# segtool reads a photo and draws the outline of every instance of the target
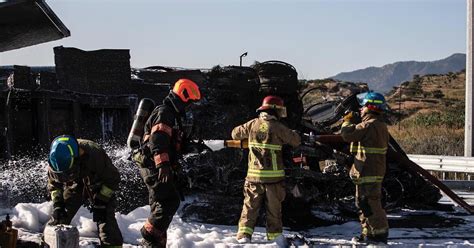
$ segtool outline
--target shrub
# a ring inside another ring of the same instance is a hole
[[[427,127],[440,126],[444,126],[448,128],[464,128],[464,113],[459,113],[456,111],[447,111],[445,112],[435,112],[427,114],[420,114],[416,116],[413,120],[414,125],[419,126]]]
[[[442,91],[440,90],[435,90],[431,92],[432,96],[435,98],[440,99],[444,97],[444,95]]]

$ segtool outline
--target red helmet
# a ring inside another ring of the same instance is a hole
[[[271,109],[274,109],[281,119],[287,116],[286,109],[283,99],[277,96],[268,96],[263,99],[262,106],[257,109],[257,112],[260,111]]]
[[[201,99],[201,96],[199,88],[197,84],[191,80],[187,79],[179,79],[175,84],[172,91],[175,94],[184,102],[186,103],[190,100],[197,101]]]

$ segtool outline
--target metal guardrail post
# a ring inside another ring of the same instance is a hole
[[[473,68],[473,58],[474,60],[473,51],[473,19],[473,11],[474,9],[473,0],[467,0],[467,28],[466,33],[467,39],[466,50],[466,80],[465,103],[465,132],[464,157],[472,157],[474,152],[473,151],[474,134],[473,129],[473,118],[474,114],[472,105],[473,105]]]

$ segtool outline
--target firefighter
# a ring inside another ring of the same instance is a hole
[[[69,224],[81,205],[86,204],[88,200],[91,207],[91,211],[93,215],[93,221],[97,223],[101,247],[122,247],[123,239],[115,217],[116,200],[115,193],[118,189],[120,181],[120,174],[104,150],[96,143],[89,140],[79,139],[65,134],[54,139],[52,143],[49,155],[48,178],[48,187],[53,203],[53,212],[48,225]]]
[[[265,202],[266,212],[266,221],[267,239],[272,240],[278,243],[285,242],[282,232],[282,221],[281,204],[285,197],[285,188],[284,184],[285,174],[283,165],[282,150],[282,145],[288,144],[294,147],[300,145],[300,137],[296,132],[291,130],[281,123],[280,119],[286,117],[286,110],[283,100],[277,96],[268,96],[263,99],[262,106],[257,109],[258,117],[249,121],[242,125],[235,127],[232,131],[232,138],[239,140],[248,139],[249,148],[248,169],[243,191],[244,195],[244,201],[238,228],[238,232],[236,238],[239,243],[245,243],[250,242],[261,205]]]
[[[344,140],[351,143],[350,148],[351,153],[355,154],[354,162],[350,170],[350,175],[356,187],[356,206],[357,206],[362,230],[360,236],[352,239],[357,242],[380,242],[387,243],[389,228],[385,211],[382,207],[381,198],[381,193],[382,183],[386,170],[386,156],[389,139],[389,133],[386,124],[383,119],[383,114],[386,109],[386,103],[383,95],[375,92],[369,92],[365,96],[361,103],[362,107],[361,112],[361,122],[357,124],[355,120],[355,114],[351,112],[344,116],[344,120],[341,130],[341,134]]]
[[[150,215],[141,230],[144,246],[159,247],[166,247],[167,239],[167,230],[180,203],[180,198],[174,178],[178,168],[178,157],[180,153],[183,141],[183,135],[182,118],[185,118],[186,109],[193,103],[201,99],[200,90],[196,83],[188,79],[179,79],[161,105],[157,106],[152,112],[145,125],[142,145],[139,151],[133,155],[133,159],[140,169],[140,172],[149,192],[149,202],[151,209]]]

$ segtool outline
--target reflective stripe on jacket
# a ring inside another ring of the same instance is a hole
[[[154,167],[158,167],[165,165],[175,166],[177,163],[177,158],[180,152],[182,133],[180,129],[180,125],[178,123],[178,114],[173,107],[165,103],[156,107],[150,115],[145,125],[143,140],[147,147],[150,151],[151,157],[146,156],[147,162],[153,161]],[[145,167],[149,167],[149,165],[144,165]]]
[[[258,117],[242,125],[235,127],[232,131],[232,138],[240,140],[244,139],[248,139],[249,143],[249,147],[248,170],[246,180],[252,182],[257,182],[270,183],[282,181],[285,175],[284,170],[282,154],[282,145],[288,144],[294,147],[298,146],[301,141],[299,135],[285,126],[273,116],[263,112]]]
[[[350,151],[355,154],[354,164],[351,169],[351,176],[356,184],[381,183],[385,174],[386,168],[386,156],[389,139],[389,135],[387,127],[381,116],[370,113],[364,113],[362,117],[362,122],[356,125],[348,122],[344,122],[341,129],[341,134],[344,140],[351,143]]]

